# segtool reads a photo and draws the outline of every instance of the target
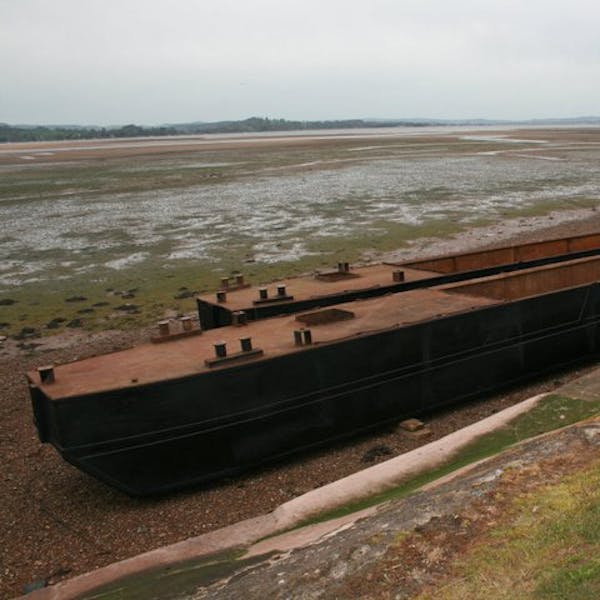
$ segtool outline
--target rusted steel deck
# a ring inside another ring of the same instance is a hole
[[[337,294],[344,292],[384,286],[394,284],[394,271],[403,271],[404,281],[415,281],[436,276],[435,272],[423,269],[409,268],[393,264],[379,264],[377,265],[350,268],[349,272],[340,272],[336,269],[324,270],[321,276],[314,274],[281,280],[262,286],[254,286],[236,287],[235,279],[231,278],[231,283],[226,286],[220,286],[219,291],[225,292],[225,302],[219,302],[216,293],[201,295],[197,298],[208,303],[218,303],[232,311],[243,310],[262,301],[258,290],[262,288],[267,290],[267,297],[262,300],[272,302],[291,300],[297,301]],[[278,295],[277,287],[285,287],[285,295]]]
[[[220,368],[207,366],[204,361],[215,357],[214,345],[225,342],[229,354],[240,352],[240,338],[251,337],[253,348],[263,350],[265,358],[302,351],[308,346],[295,346],[294,331],[307,326],[293,316],[286,315],[266,320],[251,322],[243,326],[207,330],[200,335],[157,344],[145,344],[129,349],[54,367],[55,382],[43,384],[37,371],[28,372],[28,376],[50,399],[60,399],[185,377]],[[353,313],[355,317],[310,327],[313,346],[380,330],[413,323],[497,303],[497,300],[427,289],[343,304],[344,311]],[[250,355],[246,360],[261,360]],[[232,364],[223,361],[223,366]]]
[[[428,270],[438,273],[453,273],[463,271],[468,271],[498,265],[530,261],[542,258],[563,255],[600,248],[600,233],[595,233],[563,238],[559,238],[492,249],[458,254],[450,256],[446,255],[417,261],[410,261],[404,264],[405,268],[411,268]]]
[[[600,257],[588,257],[565,262],[548,265],[543,268],[531,268],[508,274],[498,275],[471,280],[466,283],[459,283],[442,286],[448,292],[478,296],[484,296],[491,299],[506,300],[513,300],[566,288],[572,287],[600,280]]]

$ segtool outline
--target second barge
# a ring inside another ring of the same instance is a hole
[[[390,263],[353,268],[347,263],[339,262],[336,269],[319,271],[314,274],[281,281],[269,287],[253,288],[244,281],[243,275],[222,278],[220,289],[213,295],[201,295],[196,298],[200,324],[204,330],[233,324],[241,317],[245,320],[255,320],[363,299],[418,289],[433,287],[572,260],[600,255],[600,234],[592,233],[451,255],[440,256],[412,262]]]

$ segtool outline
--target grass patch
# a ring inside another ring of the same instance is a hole
[[[568,477],[559,484],[529,494],[514,501],[500,525],[496,527],[455,565],[455,574],[449,582],[439,589],[423,594],[419,598],[453,599],[472,598],[551,600],[587,600],[600,597],[600,461],[596,461],[586,469]]]

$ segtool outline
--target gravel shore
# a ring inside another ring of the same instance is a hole
[[[425,418],[432,434],[427,437],[413,437],[395,428],[388,429],[236,478],[189,491],[155,499],[132,499],[98,482],[65,463],[51,447],[40,444],[33,425],[24,371],[51,362],[57,363],[132,345],[148,339],[148,329],[135,332],[74,333],[55,336],[37,348],[19,348],[12,339],[0,343],[0,447],[2,491],[0,505],[3,517],[0,526],[0,597],[11,597],[23,593],[27,585],[47,585],[133,555],[215,529],[272,510],[281,503],[312,489],[438,438],[539,392],[552,389],[584,372],[585,368],[555,375],[527,387]],[[579,210],[530,219],[520,219],[470,231],[459,238],[438,242],[420,240],[397,258],[463,251],[471,248],[600,231],[600,216],[595,211]]]

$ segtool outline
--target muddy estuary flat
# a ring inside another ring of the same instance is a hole
[[[79,315],[78,324],[101,324],[119,315],[115,290],[138,296],[140,307],[128,311],[149,318],[180,307],[171,300],[181,292],[211,289],[220,275],[240,269],[257,281],[308,270],[339,259],[355,260],[399,247],[420,237],[445,236],[478,224],[487,224],[511,217],[594,206],[600,198],[600,129],[459,131],[422,128],[418,131],[392,130],[294,136],[231,137],[99,143],[5,145],[0,156],[0,253],[0,298],[15,300],[14,304],[0,307],[7,317],[0,319],[6,331],[17,331],[22,323],[33,319],[39,327],[61,307],[70,292],[85,298],[88,304],[62,310],[65,323]]]

